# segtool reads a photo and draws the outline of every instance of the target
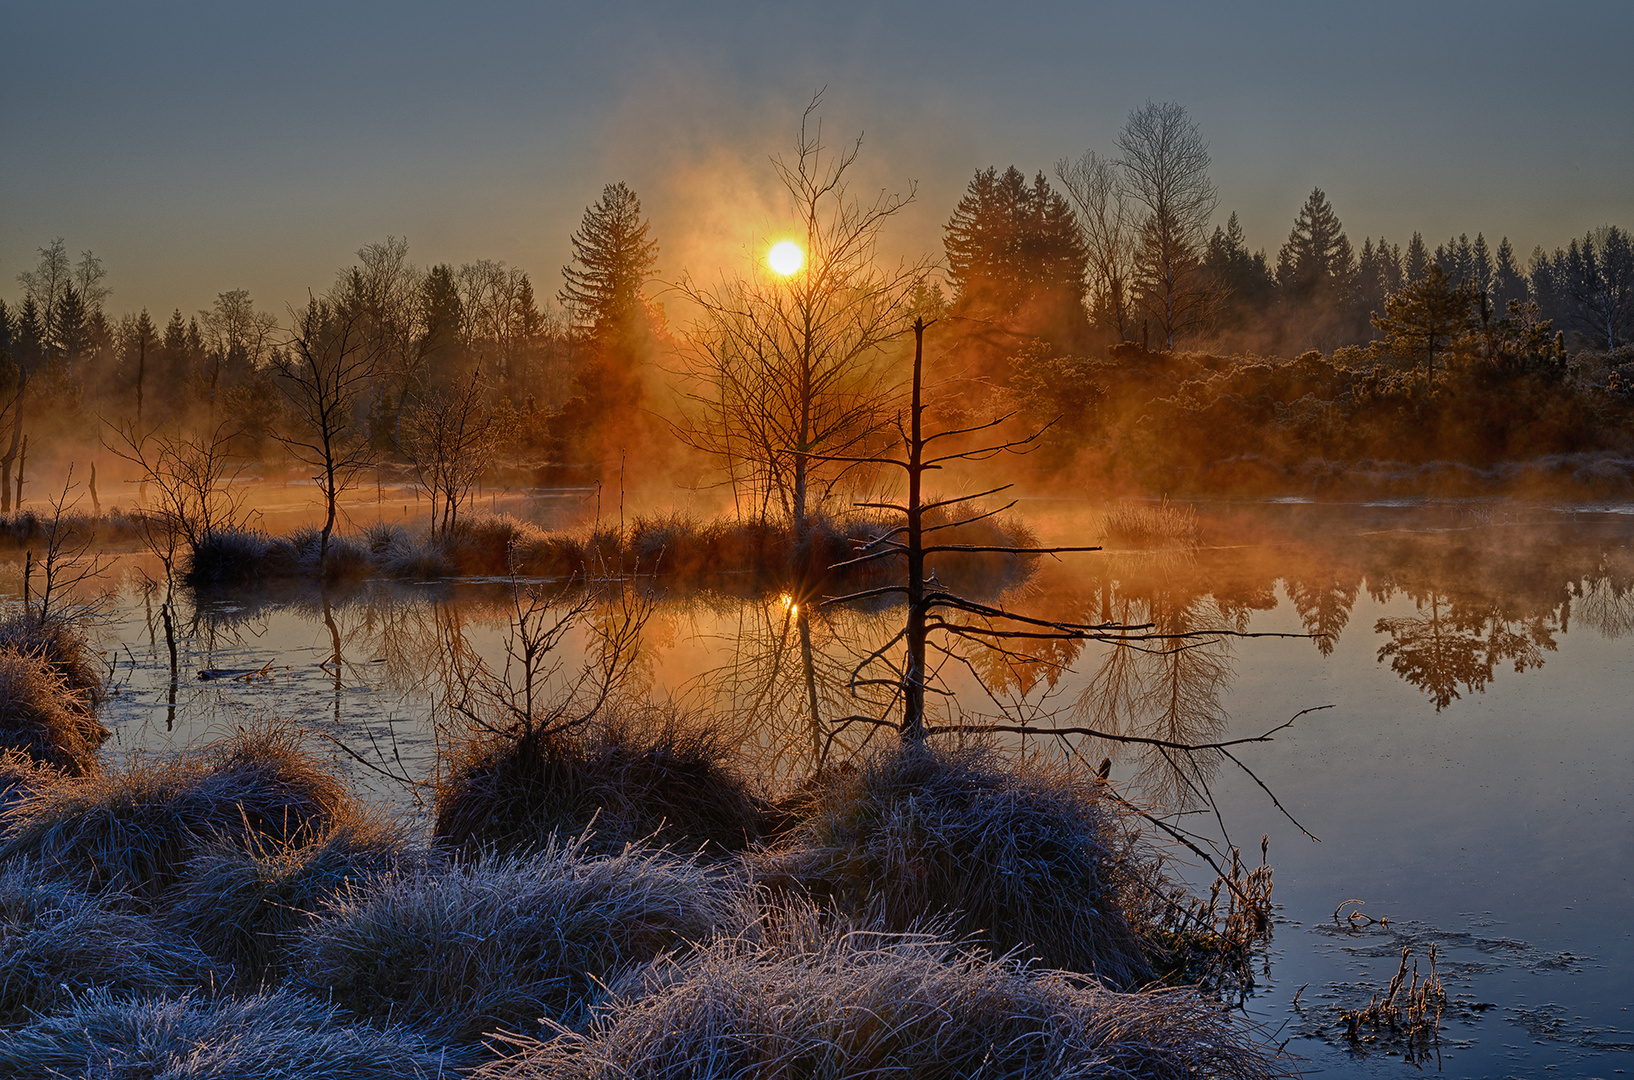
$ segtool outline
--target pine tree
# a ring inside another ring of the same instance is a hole
[[[1489,250],[1483,233],[1478,232],[1471,251],[1472,265],[1472,282],[1480,293],[1490,293],[1492,285],[1493,266]]]
[[[1505,311],[1511,301],[1525,301],[1527,297],[1527,286],[1526,279],[1515,260],[1513,249],[1506,235],[1502,240],[1497,250],[1491,287],[1495,310]]]
[[[1426,381],[1433,385],[1436,357],[1473,326],[1474,289],[1468,284],[1455,285],[1438,264],[1432,264],[1424,280],[1407,286],[1386,300],[1384,312],[1371,318],[1373,326],[1386,335],[1386,341],[1391,351],[1405,358],[1424,357]]]
[[[1250,253],[1237,213],[1232,211],[1224,228],[1216,227],[1205,252],[1204,265],[1210,277],[1217,282],[1222,292],[1220,308],[1216,318],[1217,325],[1225,329],[1237,328],[1256,315],[1263,314],[1275,296],[1275,283],[1263,252]]]
[[[1415,230],[1409,245],[1402,265],[1403,279],[1406,284],[1414,284],[1424,279],[1428,266],[1431,261],[1421,234]]]
[[[649,236],[649,223],[642,218],[639,199],[623,182],[605,185],[601,199],[585,211],[579,231],[571,236],[575,264],[562,267],[564,285],[557,297],[570,311],[575,331],[598,340],[629,334],[645,313],[642,288],[655,269],[658,243]]]
[[[1287,299],[1295,305],[1336,304],[1348,300],[1354,281],[1355,268],[1353,250],[1333,209],[1321,189],[1313,189],[1298,214],[1288,240],[1278,254],[1277,284]]]

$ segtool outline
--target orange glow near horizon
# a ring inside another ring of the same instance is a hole
[[[789,240],[783,240],[773,245],[767,256],[768,265],[777,273],[784,276],[791,276],[800,269],[804,261],[804,254],[798,245]]]

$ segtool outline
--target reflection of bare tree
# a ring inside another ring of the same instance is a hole
[[[878,730],[874,726],[847,727],[840,718],[859,711],[848,687],[859,643],[882,632],[882,615],[847,609],[819,607],[789,593],[734,601],[725,632],[718,637],[724,659],[692,680],[687,693],[727,729],[772,786],[781,786],[854,752]]]
[[[1580,622],[1585,623],[1607,638],[1617,639],[1634,633],[1634,583],[1618,580],[1608,574],[1584,579],[1576,585],[1577,604],[1575,611]]]
[[[1377,660],[1391,659],[1392,670],[1430,695],[1438,712],[1460,697],[1458,685],[1471,692],[1483,693],[1499,663],[1513,662],[1516,673],[1542,666],[1544,651],[1555,651],[1553,612],[1510,618],[1496,601],[1461,601],[1433,591],[1418,601],[1418,615],[1379,619],[1374,631],[1392,638],[1379,649]]]
[[[1130,736],[1188,745],[1215,742],[1225,730],[1228,718],[1220,702],[1234,675],[1233,654],[1227,638],[1208,636],[1167,643],[1133,640],[1102,645],[1101,657],[1074,705],[1074,721],[1114,736]],[[1144,589],[1108,579],[1100,590],[1098,617],[1134,627],[1149,625],[1159,634],[1187,634],[1224,624],[1226,618],[1213,597],[1163,583]],[[1094,750],[1135,767],[1134,783],[1152,799],[1176,809],[1196,805],[1221,761],[1218,752],[1175,753],[1164,747],[1095,740]]]

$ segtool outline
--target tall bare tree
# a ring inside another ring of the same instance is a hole
[[[325,300],[313,298],[301,312],[292,312],[292,331],[286,348],[275,355],[273,364],[291,408],[293,429],[278,435],[279,441],[300,461],[319,470],[314,479],[325,499],[326,517],[320,539],[319,566],[325,565],[329,541],[336,523],[338,498],[372,461],[372,446],[358,428],[356,406],[373,379],[377,345],[365,309],[338,309]]]
[[[1135,265],[1134,215],[1117,163],[1088,150],[1079,160],[1062,159],[1056,165],[1055,174],[1075,206],[1077,221],[1088,253],[1092,315],[1110,320],[1122,340],[1129,340],[1130,287]]]
[[[692,445],[724,461],[736,496],[749,500],[762,516],[775,505],[799,529],[850,468],[832,457],[857,453],[887,420],[895,383],[887,369],[887,344],[904,332],[929,266],[928,258],[883,268],[876,259],[880,232],[914,195],[882,193],[867,203],[852,195],[846,178],[860,151],[860,138],[835,154],[823,146],[814,98],[803,117],[794,157],[773,159],[774,169],[789,199],[790,237],[803,246],[803,264],[791,274],[780,274],[756,256],[744,274],[707,289],[685,277],[680,290],[703,311],[693,334],[689,370],[697,412],[681,433]]]
[[[1216,191],[1208,175],[1210,160],[1207,143],[1182,106],[1175,102],[1151,103],[1131,113],[1119,137],[1119,164],[1129,199],[1138,211],[1136,262],[1139,285],[1148,315],[1155,320],[1165,348],[1173,349],[1178,339],[1204,325],[1213,295],[1203,261],[1208,227],[1217,203]]]

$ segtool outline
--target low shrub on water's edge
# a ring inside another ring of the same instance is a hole
[[[399,1024],[383,1028],[346,1021],[338,1008],[283,989],[242,997],[139,997],[98,990],[76,998],[64,1011],[41,1017],[0,1039],[0,1073],[12,1076],[82,1076],[105,1080],[202,1080],[206,1078],[239,1077],[260,1080],[429,1080],[460,1075],[461,1057],[433,1044],[422,1034]]]
[[[633,848],[611,857],[586,858],[577,843],[554,842],[535,856],[490,859],[482,863],[406,873],[333,901],[297,942],[297,982],[365,1017],[406,1020],[466,1042],[498,1028],[538,1032],[540,1019],[575,1022],[601,994],[603,984],[667,951],[708,936],[733,919],[737,909],[731,886],[696,861],[661,850]]]
[[[921,1078],[1000,1076],[1028,1080],[1065,1077],[1250,1080],[1278,1075],[1265,1051],[1222,1010],[1187,991],[1121,994],[1065,973],[1039,970],[930,937],[817,927],[814,934],[767,935],[757,931],[720,939],[697,955],[665,961],[601,1009],[583,1032],[561,1032],[551,1042],[516,1040],[516,1052],[475,1072],[480,1080],[549,1080],[804,1077],[820,1080],[881,1076]]]
[[[299,735],[288,729],[265,728],[242,731],[223,742],[157,759],[139,755],[99,776],[64,780],[40,789],[0,813],[0,859],[26,856],[87,890],[115,889],[150,901],[174,883],[186,861],[208,844],[224,841],[242,845],[315,839],[355,812],[355,801],[343,784],[301,749]]]

